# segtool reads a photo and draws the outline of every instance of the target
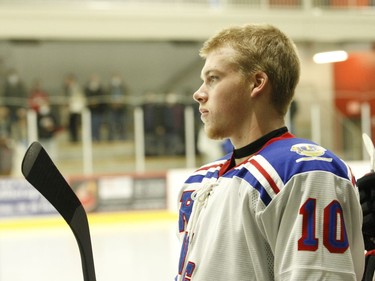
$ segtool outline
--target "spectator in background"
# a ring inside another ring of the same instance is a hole
[[[85,108],[86,102],[85,96],[74,74],[70,74],[65,77],[64,86],[65,94],[68,98],[69,118],[68,124],[70,140],[73,142],[78,142],[78,137],[79,130],[81,123],[81,115],[84,108]]]
[[[0,175],[9,175],[11,171],[12,165],[12,151],[10,143],[10,133],[11,127],[9,115],[9,110],[8,108],[4,106],[0,106]]]
[[[49,103],[49,98],[48,93],[43,90],[40,80],[35,80],[31,89],[28,101],[29,107],[30,108],[34,110],[34,111],[38,113],[40,109],[40,106],[43,104]]]
[[[11,131],[11,124],[9,116],[10,113],[8,108],[5,106],[0,106],[0,138],[9,138]]]
[[[230,140],[230,138],[229,140],[228,138],[224,140],[222,144],[222,148],[224,152],[224,154],[227,154],[232,152],[233,150],[233,146]]]
[[[17,112],[14,120],[11,125],[11,134],[13,141],[14,146],[14,150],[12,162],[13,162],[12,169],[12,176],[21,176],[21,169],[20,169],[23,157],[29,143],[28,141],[27,118],[27,108],[20,108]]]
[[[43,102],[40,106],[37,114],[37,118],[38,138],[39,140],[51,157],[55,158],[56,150],[54,137],[58,127],[56,118],[51,111],[49,102]]]
[[[0,174],[1,176],[6,175],[10,175],[12,170],[12,166],[13,154],[12,148],[10,144],[10,125],[9,110],[8,108],[4,106],[0,106]]]
[[[160,101],[159,95],[151,91],[145,92],[145,99],[143,104],[144,120],[145,142],[145,150],[146,156],[152,156],[163,155],[166,153],[165,148],[165,129],[164,106],[163,108],[164,102]]]
[[[166,95],[166,99],[162,109],[164,112],[164,118],[163,122],[165,130],[164,139],[165,153],[169,155],[183,155],[185,151],[185,146],[184,135],[185,137],[184,124],[185,121],[184,116],[184,106],[178,99],[178,94],[171,92]]]
[[[296,133],[295,119],[298,112],[298,105],[296,100],[292,100],[289,110],[290,124],[290,130],[293,134],[297,134]]]
[[[127,90],[125,86],[121,77],[117,73],[111,77],[110,81],[109,90],[109,100],[110,98],[109,107],[108,117],[109,125],[109,137],[108,135],[109,140],[125,140],[126,127],[125,129],[126,120],[125,118],[126,114],[126,110],[125,97],[127,93]]]
[[[10,109],[11,119],[13,122],[17,117],[17,111],[22,108],[26,108],[27,100],[27,93],[24,84],[19,75],[17,71],[12,68],[8,73],[6,79],[4,87],[4,96],[5,100],[4,101],[6,106]]]
[[[106,111],[107,105],[106,107],[105,93],[99,75],[93,74],[90,78],[86,85],[84,90],[87,101],[88,107],[91,113],[91,117],[92,139],[94,141],[101,141],[101,130],[104,123],[104,119]]]

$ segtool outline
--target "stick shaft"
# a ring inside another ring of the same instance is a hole
[[[91,240],[89,226],[86,213],[81,203],[76,195],[64,178],[40,143],[34,141],[30,146],[26,152],[22,164],[22,172],[26,179],[49,201],[62,216],[68,224],[72,231],[76,239],[80,251],[84,281],[96,281],[94,264]]]

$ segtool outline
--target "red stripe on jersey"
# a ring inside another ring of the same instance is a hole
[[[276,194],[280,191],[277,185],[270,175],[256,160],[252,159],[249,162],[264,176],[271,187]]]
[[[212,168],[216,168],[223,165],[223,163],[217,163],[219,164],[215,164],[206,166],[200,168],[195,172],[199,171],[208,170]]]
[[[349,168],[349,173],[351,177],[351,180],[353,187],[356,186],[356,180],[354,175],[350,167]]]

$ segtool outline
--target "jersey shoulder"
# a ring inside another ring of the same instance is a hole
[[[218,178],[221,169],[231,158],[231,152],[223,157],[217,160],[202,166],[193,172],[190,176],[185,182],[185,184],[198,183],[202,182],[204,178],[208,179],[213,178]]]
[[[274,168],[285,183],[294,175],[308,172],[319,171],[333,174],[346,179],[352,180],[350,171],[346,163],[331,151],[309,140],[294,137],[294,138],[279,139],[272,141],[261,149],[258,154],[258,156],[263,158]]]

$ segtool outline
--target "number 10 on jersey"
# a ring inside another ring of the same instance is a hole
[[[316,232],[317,224],[322,224],[323,244],[328,251],[332,253],[343,253],[348,249],[349,245],[343,216],[343,212],[340,203],[336,200],[334,200],[324,208],[322,217],[317,218],[317,203],[315,198],[310,198],[300,207],[299,213],[302,217],[302,233],[301,237],[298,241],[298,250],[303,251],[316,251],[319,246],[319,240]]]

